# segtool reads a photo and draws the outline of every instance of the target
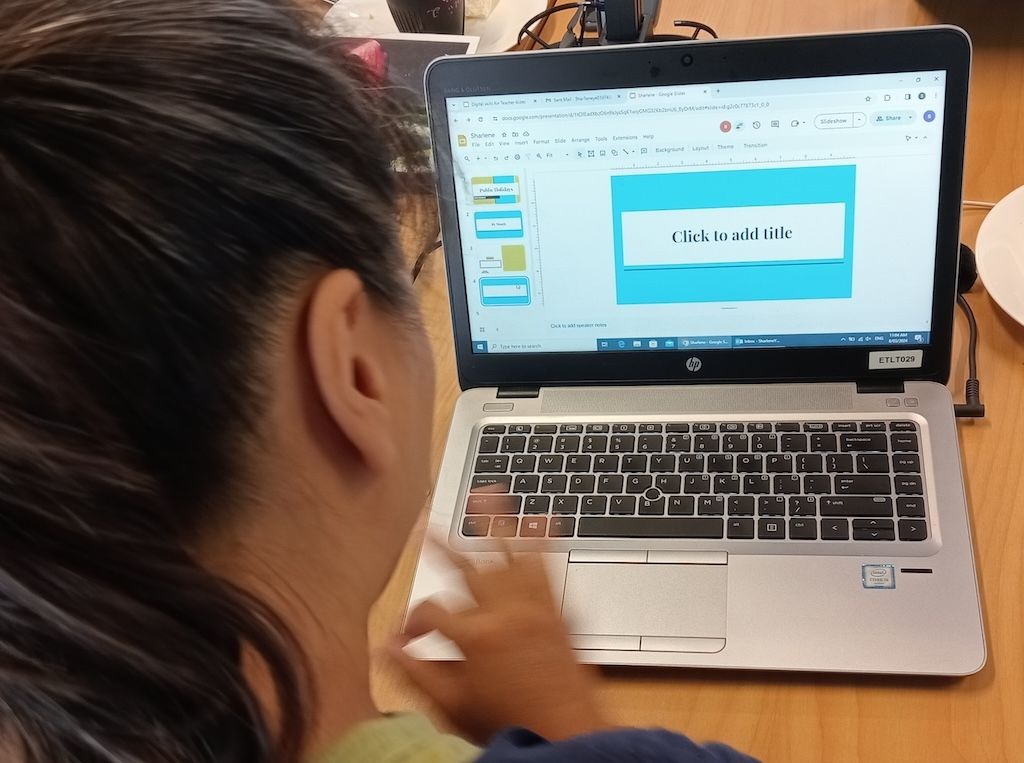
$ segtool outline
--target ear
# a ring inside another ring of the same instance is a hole
[[[387,363],[382,350],[387,344],[380,329],[380,318],[363,286],[361,279],[351,270],[333,270],[315,285],[309,302],[306,331],[313,386],[338,433],[348,442],[370,470],[379,472],[387,469],[398,457],[391,411],[388,405]]]

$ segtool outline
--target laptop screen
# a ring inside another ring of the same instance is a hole
[[[451,98],[446,99],[473,353],[618,352],[711,349],[920,345],[929,343],[935,258],[945,71],[920,72]]]

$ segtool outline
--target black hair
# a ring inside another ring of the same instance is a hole
[[[352,268],[377,302],[400,313],[411,293],[399,245],[398,199],[423,187],[414,181],[424,160],[419,133],[371,87],[365,71],[315,34],[289,0],[3,0],[0,4],[0,749],[12,745],[29,761],[298,761],[312,712],[307,669],[295,640],[271,608],[204,569],[187,550],[192,534],[243,477],[245,441],[258,433],[265,387],[259,361],[275,311],[318,269]],[[239,664],[244,649],[256,654],[273,680],[279,718],[269,722]]]

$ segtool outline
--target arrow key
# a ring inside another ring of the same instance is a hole
[[[890,541],[895,540],[895,530],[893,521],[889,519],[855,519],[853,522],[853,534],[854,540],[882,541]]]
[[[901,541],[924,541],[928,536],[927,526],[925,520],[904,519],[899,520],[899,537]]]

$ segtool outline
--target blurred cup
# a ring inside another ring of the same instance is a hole
[[[388,5],[400,32],[411,33],[464,34],[465,0],[388,0]]]

